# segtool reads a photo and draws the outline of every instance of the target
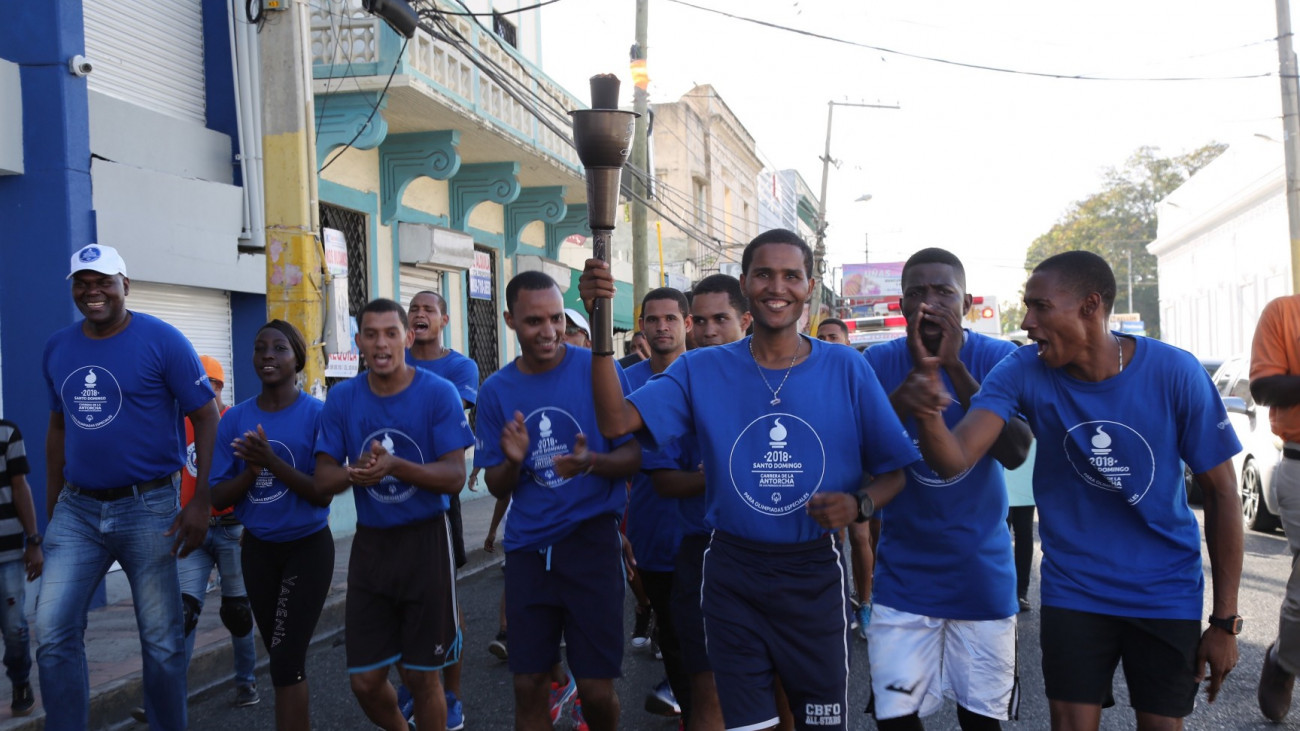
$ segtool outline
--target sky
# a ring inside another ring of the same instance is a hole
[[[926,245],[948,248],[964,260],[970,292],[1019,299],[1026,248],[1078,201],[1100,190],[1105,168],[1121,166],[1138,147],[1151,146],[1173,156],[1213,141],[1230,143],[1258,134],[1282,140],[1275,4],[1261,0],[1092,0],[1086,3],[956,0],[649,0],[648,57],[651,103],[672,102],[697,84],[712,84],[755,139],[761,155],[778,169],[797,168],[815,193],[820,187],[829,101],[897,105],[899,110],[834,106],[827,200],[827,268],[864,261],[864,242],[871,261],[899,261]],[[616,72],[623,80],[624,104],[630,104],[629,47],[635,39],[635,0],[559,0],[540,9],[542,70],[584,99],[589,76]],[[1133,78],[1194,77],[1193,81],[1121,81],[1060,79],[966,68],[800,35],[689,7],[682,2],[857,43],[958,62],[1040,73]],[[1264,78],[1221,79],[1261,74]]]

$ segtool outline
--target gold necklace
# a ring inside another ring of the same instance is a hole
[[[802,343],[801,338],[796,348],[794,354],[788,367],[780,383],[777,388],[773,390],[762,371],[762,367],[758,363],[753,347],[753,339],[751,335],[749,343],[749,351],[761,378],[773,397],[769,404],[774,406],[780,403],[779,393],[785,384],[794,366],[798,356],[798,352]]]

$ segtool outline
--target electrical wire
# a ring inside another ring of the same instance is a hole
[[[342,149],[338,150],[335,154],[318,169],[317,173],[320,174],[349,149],[364,132],[380,108],[380,104],[386,95],[408,45],[410,39],[404,39],[403,44],[397,55],[393,68],[390,73],[383,89],[377,97],[370,113],[365,122],[359,128],[357,132]]]
[[[666,0],[671,3],[757,25],[813,38],[918,60],[977,70],[1034,77],[1065,80],[1143,82],[1172,82],[1237,80],[1263,78],[1276,75],[1272,72],[1253,74],[1218,76],[1122,77],[1042,72],[972,63],[908,52],[845,39],[796,28],[703,6],[683,0]]]
[[[445,15],[461,16],[490,17],[500,15],[506,15],[519,13],[543,7],[561,1],[559,0],[544,0],[533,5],[510,10],[496,11],[488,13],[460,12],[440,11]]]

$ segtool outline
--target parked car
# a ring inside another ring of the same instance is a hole
[[[1273,488],[1272,474],[1281,458],[1282,441],[1271,432],[1267,407],[1257,404],[1249,392],[1249,354],[1242,354],[1228,358],[1213,376],[1214,383],[1225,404],[1229,420],[1243,447],[1242,451],[1232,458],[1234,470],[1237,474],[1246,526],[1254,531],[1271,532],[1280,527],[1276,494]]]

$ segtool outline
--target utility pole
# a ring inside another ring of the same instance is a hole
[[[303,389],[321,398],[325,393],[323,345],[324,282],[320,250],[313,93],[310,83],[310,41],[306,2],[291,0],[283,11],[266,11],[266,22],[259,35],[262,89],[275,90],[263,96],[263,139],[266,210],[267,318],[287,320],[300,330],[308,343],[307,362],[303,372]]]
[[[648,74],[647,70],[648,0],[636,0],[636,42],[632,49],[632,62],[634,85],[634,110],[637,114],[634,126],[633,145],[631,155],[632,166],[641,173],[631,175],[630,187],[634,194],[631,203],[631,218],[633,257],[633,278],[634,322],[640,318],[641,303],[649,289],[648,282],[648,269],[649,265],[647,211],[644,201],[648,194],[648,178],[654,172],[648,169]]]
[[[1297,81],[1298,70],[1292,35],[1289,4],[1289,0],[1276,0],[1276,8],[1278,31],[1278,48],[1282,97],[1285,149],[1286,195],[1288,213],[1292,282],[1292,292],[1300,292],[1300,162],[1297,157],[1300,153],[1300,100],[1298,100]]]
[[[831,100],[828,104],[827,128],[824,152],[822,158],[823,166],[818,207],[814,252],[814,276],[816,280],[810,303],[809,320],[809,332],[814,334],[821,318],[820,311],[822,300],[822,279],[825,273],[825,256],[826,204],[829,170],[832,161],[830,150],[833,110],[837,106],[890,109],[900,109],[898,105],[886,105],[846,102],[838,102]]]

